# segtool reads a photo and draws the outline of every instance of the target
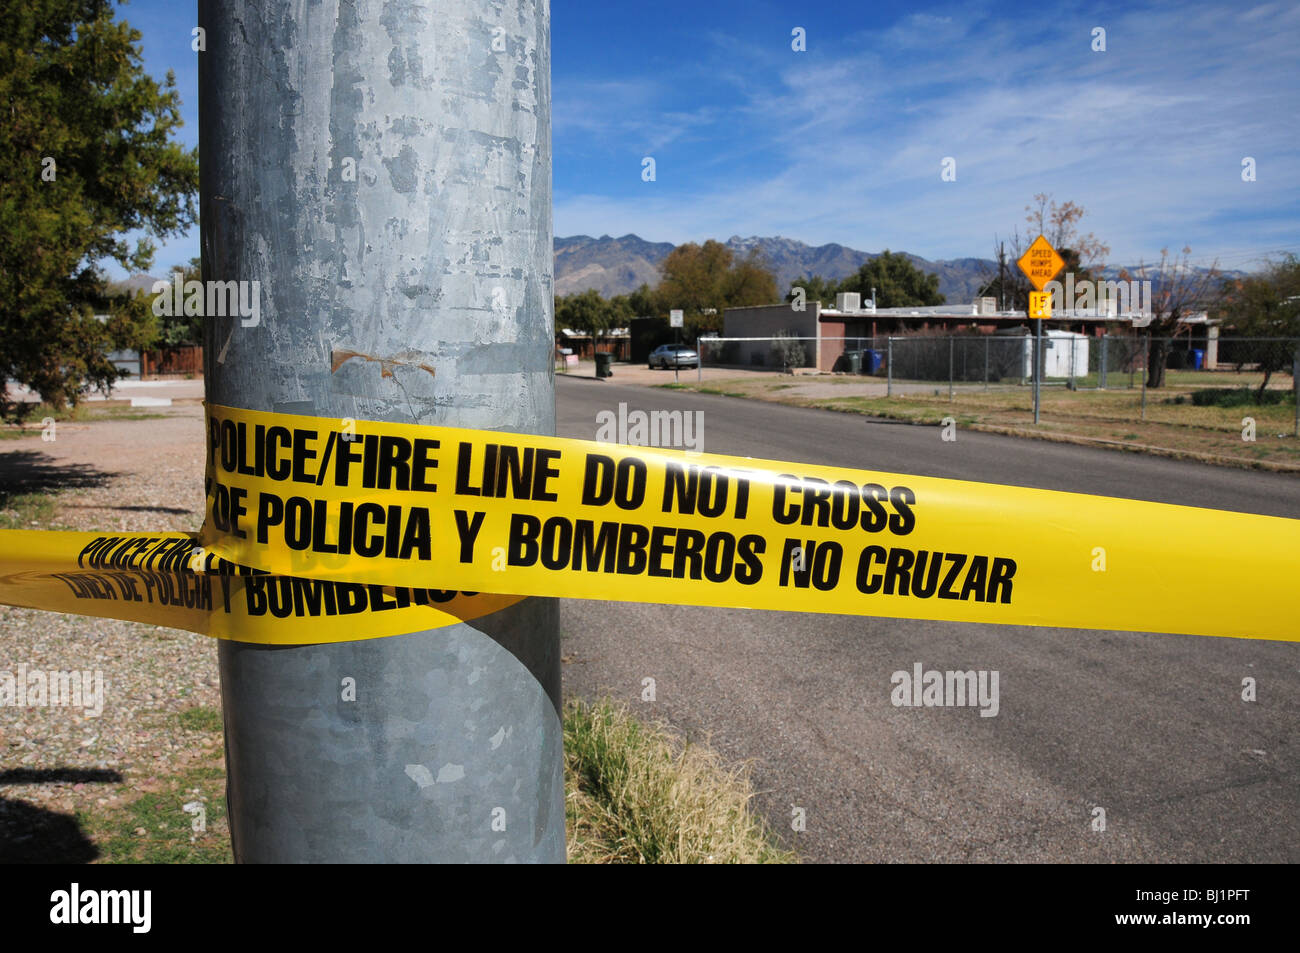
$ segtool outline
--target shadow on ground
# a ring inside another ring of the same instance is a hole
[[[119,474],[88,465],[66,465],[52,462],[48,455],[36,450],[16,450],[0,453],[0,508],[13,495],[21,493],[53,492],[58,490],[92,488],[102,486]]]
[[[0,797],[0,863],[89,863],[99,857],[100,851],[85,834],[74,816],[36,806],[22,800]],[[111,770],[62,768],[58,769],[13,769],[0,771],[0,786],[56,782],[69,783],[117,783],[123,780],[119,772]]]

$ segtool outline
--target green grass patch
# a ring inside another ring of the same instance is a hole
[[[232,863],[225,797],[225,771],[219,759],[208,759],[208,763],[193,764],[177,775],[147,781],[150,790],[115,810],[78,813],[78,821],[101,851],[97,862],[161,864],[194,863]]]
[[[1254,407],[1290,404],[1294,402],[1293,392],[1280,390],[1267,390],[1260,394],[1257,389],[1245,388],[1205,388],[1191,393],[1191,403],[1196,406],[1209,406],[1230,408],[1248,406]]]
[[[191,731],[213,732],[222,730],[223,722],[222,713],[218,709],[200,706],[182,710],[176,717],[182,728]]]
[[[641,721],[623,706],[604,700],[591,704],[571,700],[564,708],[564,734],[569,860],[578,863],[793,863],[795,855],[778,847],[764,821],[752,811],[753,790],[744,766],[729,769],[712,749],[685,741],[665,726]]]
[[[689,390],[697,393],[737,398],[745,398],[751,396],[742,392],[734,391],[727,391],[716,388],[694,385],[675,383],[666,384],[652,385],[660,388],[676,390]]]
[[[0,529],[32,529],[35,523],[40,528],[50,528],[54,514],[56,494],[51,492],[12,492],[0,489]]]

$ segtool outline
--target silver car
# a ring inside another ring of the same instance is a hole
[[[665,344],[657,348],[649,355],[648,362],[649,370],[657,367],[668,368],[697,367],[699,362],[699,356],[696,350],[688,345],[678,344]]]

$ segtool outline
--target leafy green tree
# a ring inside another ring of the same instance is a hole
[[[166,346],[190,346],[202,344],[203,315],[185,315],[182,307],[181,314],[163,315],[159,318],[160,325],[158,342]],[[200,259],[196,257],[191,259],[188,265],[179,270],[182,276],[183,288],[188,281],[201,281],[201,270]],[[172,294],[170,286],[165,294]]]
[[[1234,334],[1254,338],[1286,338],[1290,341],[1256,341],[1242,348],[1244,359],[1257,364],[1263,376],[1255,401],[1261,402],[1272,373],[1291,367],[1296,347],[1300,345],[1300,262],[1295,255],[1288,255],[1280,261],[1272,263],[1264,272],[1241,279],[1224,282],[1222,299],[1216,314]]]
[[[803,288],[805,302],[819,301],[826,307],[833,305],[836,294],[839,290],[839,282],[815,274],[810,276],[796,278],[791,283],[791,288],[785,297],[785,302],[794,302],[796,295],[795,288]]]
[[[634,317],[646,317],[661,316],[667,312],[661,306],[657,289],[652,289],[644,283],[626,297]]]
[[[608,302],[594,289],[589,289],[583,292],[575,293],[556,299],[556,328],[576,330],[591,335],[594,345],[611,326],[613,314]]]
[[[660,264],[662,279],[657,289],[661,301],[669,309],[682,309],[688,318],[696,318],[709,311],[720,313],[723,306],[723,282],[733,260],[732,252],[722,243],[710,239],[702,245],[691,243],[678,246]]]
[[[609,313],[609,328],[628,328],[632,319],[638,316],[631,303],[631,295],[617,295],[606,302]]]
[[[27,409],[10,403],[4,381],[12,379],[33,389],[55,407],[75,403],[91,385],[105,389],[120,376],[105,354],[112,349],[148,347],[158,330],[146,296],[112,297],[98,262],[108,259],[133,272],[148,271],[155,247],[147,236],[131,244],[125,236],[136,229],[159,238],[183,232],[194,222],[198,174],[197,154],[171,139],[182,118],[172,72],[161,85],[143,71],[139,32],[115,18],[111,0],[23,0],[0,4],[0,100],[6,110],[0,128],[0,290],[0,400],[7,415],[19,416]]]
[[[753,249],[744,259],[734,263],[723,278],[722,293],[724,307],[739,307],[772,304],[781,299],[775,277],[757,250]]]
[[[690,243],[676,247],[661,264],[662,279],[656,291],[661,310],[682,309],[689,338],[698,337],[701,333],[721,331],[724,308],[774,303],[780,299],[775,277],[755,251],[738,263],[728,246],[710,239],[702,245]]]
[[[918,269],[903,255],[886,250],[861,266],[858,271],[841,282],[838,291],[860,293],[864,301],[870,299],[873,286],[876,290],[876,303],[879,308],[941,305],[946,298],[938,292],[939,278],[934,274],[927,274]]]

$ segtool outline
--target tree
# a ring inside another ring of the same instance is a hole
[[[791,289],[784,299],[788,302],[794,302],[796,295],[795,289],[802,288],[805,302],[819,301],[826,306],[833,304],[839,285],[837,281],[814,274],[809,276],[796,278],[791,284]]]
[[[774,303],[780,299],[775,278],[755,250],[737,264],[728,246],[710,239],[702,245],[690,243],[676,247],[661,264],[662,279],[656,291],[661,310],[681,309],[691,336],[720,331],[724,308]]]
[[[746,257],[732,266],[724,276],[722,294],[724,307],[740,307],[772,304],[781,299],[775,276],[757,250],[753,248]]]
[[[638,316],[631,303],[632,295],[617,295],[607,301],[606,305],[608,312],[609,328],[628,328],[632,319]]]
[[[782,366],[784,370],[788,371],[792,368],[805,366],[807,362],[807,354],[802,341],[797,340],[793,331],[781,330],[771,343],[770,348],[776,359]]]
[[[644,283],[626,297],[634,317],[645,317],[662,316],[665,310],[660,306],[659,295],[656,289],[652,289]]]
[[[994,258],[1001,256],[1001,275],[991,274],[988,281],[979,291],[979,296],[992,296],[998,299],[1001,307],[1013,310],[1028,311],[1029,292],[1035,290],[1017,264],[1036,236],[1042,234],[1066,262],[1056,278],[1061,281],[1067,272],[1073,273],[1076,283],[1095,280],[1094,275],[1104,267],[1109,248],[1092,234],[1080,235],[1078,224],[1086,214],[1085,208],[1071,201],[1058,205],[1049,193],[1037,193],[1031,204],[1024,207],[1029,228],[1028,236],[1021,236],[1017,227],[1008,241],[994,238]],[[1074,302],[1067,302],[1064,307],[1072,307]]]
[[[1243,348],[1244,359],[1256,363],[1263,376],[1255,401],[1261,403],[1272,374],[1291,365],[1300,335],[1300,262],[1295,255],[1287,255],[1280,261],[1272,263],[1261,274],[1223,283],[1221,302],[1216,309],[1217,316],[1238,335],[1256,338],[1288,338],[1290,341],[1255,341]]]
[[[160,324],[158,342],[166,346],[193,346],[202,344],[203,315],[185,315],[183,307],[180,314],[164,314],[159,319]],[[184,268],[173,269],[180,272],[184,288],[188,282],[201,280],[201,260],[195,256]],[[173,293],[170,287],[164,294]]]
[[[1026,220],[1032,231],[1043,235],[1066,261],[1066,267],[1062,270],[1074,270],[1077,282],[1083,277],[1080,272],[1090,275],[1091,270],[1103,266],[1110,249],[1091,233],[1086,236],[1079,235],[1078,223],[1086,213],[1084,208],[1071,201],[1058,205],[1048,193],[1039,193],[1034,196],[1032,205],[1025,206]],[[1074,268],[1066,255],[1066,250],[1071,251],[1074,259]]]
[[[589,334],[593,341],[593,347],[611,326],[613,314],[608,302],[594,289],[589,289],[583,292],[575,293],[556,299],[555,310],[556,328],[565,328]]]
[[[939,279],[937,275],[924,273],[912,265],[904,255],[885,249],[881,254],[861,266],[856,273],[844,279],[836,290],[841,292],[860,293],[864,300],[870,299],[873,286],[876,291],[876,303],[879,308],[941,305],[946,298],[938,292]]]
[[[77,401],[91,385],[105,390],[121,375],[105,355],[110,349],[147,347],[158,330],[145,295],[113,297],[98,262],[108,258],[129,271],[146,271],[152,263],[155,246],[147,236],[131,245],[124,236],[135,229],[158,238],[183,232],[194,222],[198,174],[197,154],[171,139],[181,120],[173,73],[161,85],[143,71],[138,31],[114,19],[111,0],[25,0],[0,6],[0,102],[6,111],[0,129],[0,235],[0,402],[6,415],[20,416],[28,409],[10,404],[4,382],[11,378],[29,387],[57,408]]]
[[[1138,267],[1136,278],[1140,281],[1151,281],[1151,318],[1146,327],[1151,340],[1147,364],[1147,387],[1163,388],[1166,367],[1173,337],[1179,332],[1182,319],[1198,311],[1207,310],[1218,302],[1220,293],[1218,287],[1219,274],[1216,266],[1203,270],[1191,267],[1190,258],[1191,248],[1183,247],[1181,256],[1170,256],[1167,249],[1162,249],[1159,265],[1148,268],[1144,263]],[[1124,281],[1131,280],[1128,271],[1120,271],[1119,278]]]

